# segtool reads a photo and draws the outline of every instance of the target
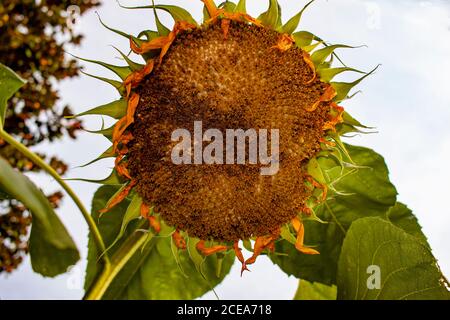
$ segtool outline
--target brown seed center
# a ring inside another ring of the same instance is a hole
[[[311,113],[305,110],[319,100],[328,85],[316,80],[310,84],[306,84],[314,75],[303,59],[301,49],[293,48],[283,53],[274,48],[279,36],[277,32],[241,23],[232,23],[226,40],[218,24],[186,33],[180,34],[161,64],[142,84],[137,90],[142,99],[136,111],[135,122],[130,130],[135,138],[130,149],[128,165],[132,176],[137,182],[137,191],[148,205],[153,206],[166,222],[197,238],[230,241],[269,234],[291,220],[304,206],[311,192],[305,185],[305,163],[321,149],[319,141],[324,135],[322,128],[328,117],[329,105],[325,103]],[[170,157],[175,143],[170,140],[173,130],[184,128],[193,133],[194,121],[202,121],[204,130],[215,128],[223,132],[227,129],[278,129],[280,134],[279,147],[280,168],[277,174],[272,176],[262,176],[260,172],[261,164],[174,165]]]

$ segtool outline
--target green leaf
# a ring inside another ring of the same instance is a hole
[[[269,0],[270,2],[268,10],[259,16],[258,18],[264,25],[273,29],[278,29],[281,25],[281,12],[280,7],[277,0]]]
[[[436,260],[428,247],[415,237],[390,223],[379,218],[365,218],[354,222],[349,230],[342,247],[341,255],[339,260],[338,279],[338,299],[353,300],[422,300],[434,299],[450,300],[450,293],[446,288],[447,282],[440,271]],[[379,287],[374,279],[378,274],[380,276]],[[370,270],[371,265],[376,267],[379,272]]]
[[[362,217],[375,216],[385,217],[386,213],[396,202],[396,188],[389,182],[388,170],[383,158],[372,150],[366,148],[347,145],[345,146],[355,163],[364,168],[358,169],[349,167],[342,170],[332,159],[318,159],[323,172],[325,172],[327,181],[334,181],[340,177],[341,173],[345,176],[331,185],[340,193],[345,193],[350,195],[340,195],[330,189],[328,202],[315,208],[316,215],[328,224],[323,224],[313,221],[305,221],[305,244],[315,247],[321,254],[310,256],[299,253],[294,246],[286,241],[279,241],[276,245],[276,252],[284,253],[288,255],[271,255],[271,259],[286,273],[311,282],[319,282],[327,285],[336,284],[336,273],[338,260],[342,243],[346,233],[352,222]]]
[[[11,199],[11,196],[3,190],[0,187],[0,200],[4,200]]]
[[[30,246],[30,254],[32,267],[34,271],[44,276],[52,277],[66,272],[68,268],[76,263],[80,258],[79,253],[74,242],[64,226],[57,216],[48,200],[40,190],[25,176],[11,167],[4,159],[0,158],[0,188],[22,203],[29,209],[32,215],[32,225],[30,238],[29,242]]]
[[[399,202],[397,202],[394,206],[390,208],[386,215],[386,219],[396,226],[400,228],[404,231],[413,236],[424,243],[424,245],[429,246],[426,236],[423,234],[422,229],[417,219],[413,214],[411,210],[405,205]]]
[[[300,12],[289,20],[282,28],[282,32],[286,33],[291,34],[296,30],[299,25],[301,18],[304,12],[315,0],[312,0],[306,4]]]
[[[159,237],[155,236],[140,250],[136,253],[118,275],[105,294],[104,299],[193,299],[201,296],[223,280],[233,264],[234,258],[233,254],[228,254],[225,259],[220,277],[215,276],[217,258],[213,256],[208,257],[203,264],[203,270],[208,281],[204,279],[196,269],[189,256],[187,250],[179,251],[178,260],[183,271],[181,271],[173,254],[171,246],[171,237]],[[98,225],[106,246],[111,246],[120,232],[130,199],[126,199],[99,219],[99,210],[105,207],[108,201],[118,189],[118,187],[102,186],[95,194],[92,207],[92,214]],[[97,261],[99,253],[90,237],[89,244],[88,263],[86,275],[85,287],[88,288],[99,271]],[[113,255],[124,242],[138,232],[143,232],[138,230],[143,228],[142,223],[143,219],[139,219],[130,222],[123,237],[107,252]]]
[[[329,286],[316,282],[312,283],[306,280],[300,279],[298,288],[294,298],[294,300],[336,300],[337,294],[337,287],[333,285],[334,286]]]
[[[7,101],[27,82],[21,78],[9,68],[4,65],[0,63],[0,129],[3,128],[3,125],[6,114]]]
[[[127,108],[128,104],[127,100],[123,99],[121,99],[102,105],[81,113],[74,116],[72,117],[79,117],[87,115],[102,115],[109,116],[115,119],[119,119],[126,115]]]

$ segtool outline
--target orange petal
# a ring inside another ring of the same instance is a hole
[[[225,12],[221,12],[225,18],[226,18],[233,21],[242,21],[249,22],[257,26],[262,27],[263,27],[262,23],[256,19],[247,14],[243,13],[237,13]]]
[[[335,143],[331,141],[326,140],[325,138],[321,138],[319,141],[321,142],[319,143],[322,143],[326,145],[334,147],[335,145]]]
[[[228,19],[222,19],[221,22],[221,26],[224,36],[225,39],[227,39],[229,31],[231,21]]]
[[[117,152],[117,147],[124,132],[128,127],[130,125],[134,122],[134,114],[140,100],[140,96],[134,92],[129,99],[127,109],[127,114],[122,118],[118,121],[114,127],[112,136],[113,142],[113,147],[115,152]]]
[[[310,84],[315,80],[317,75],[315,66],[313,62],[309,53],[305,51],[303,51],[303,58],[305,62],[310,68],[313,73],[313,74],[312,78],[308,81],[307,80],[306,84]]]
[[[304,226],[302,222],[296,217],[292,219],[291,223],[294,229],[297,233],[297,237],[295,246],[297,250],[305,254],[312,255],[320,254],[318,251],[304,246]]]
[[[127,91],[127,96],[129,96],[132,88],[136,87],[137,86],[143,81],[145,77],[153,71],[154,66],[154,62],[153,60],[149,60],[145,66],[140,70],[136,71],[132,73],[125,79],[124,84],[125,87]]]
[[[205,246],[205,242],[204,240],[200,240],[197,244],[196,247],[199,252],[205,256],[207,256],[220,252],[228,250],[228,247],[223,245],[218,245],[211,247],[207,247]]]
[[[142,202],[140,209],[140,213],[142,218],[147,219],[149,215],[150,211],[150,210],[149,206],[143,203]]]
[[[186,242],[184,238],[181,235],[179,231],[180,230],[176,230],[172,235],[172,237],[177,248],[181,249],[182,250],[186,249]]]
[[[336,130],[336,125],[343,122],[344,120],[343,121],[344,108],[340,106],[339,107],[336,103],[332,103],[331,106],[331,108],[335,110],[337,114],[335,117],[334,117],[329,121],[324,124],[323,129],[324,131],[329,130],[337,131]]]
[[[133,39],[130,39],[130,47],[133,52],[139,54],[143,54],[152,50],[162,49],[161,50],[159,61],[161,63],[163,58],[169,49],[179,32],[196,28],[196,26],[188,22],[183,21],[176,22],[173,30],[166,36],[162,36],[143,43],[139,46],[137,46]]]
[[[119,155],[115,160],[115,168],[118,174],[130,180],[132,179],[128,170],[126,163],[122,161],[124,157],[124,155]]]
[[[242,249],[240,248],[239,247],[239,241],[235,241],[234,244],[234,248],[235,254],[238,259],[241,263],[242,267],[241,268],[241,277],[243,273],[245,271],[249,271],[249,270],[246,265],[245,260],[242,253]]]
[[[99,211],[101,213],[105,213],[117,205],[125,199],[133,187],[134,187],[136,183],[137,182],[133,180],[118,194],[113,198],[105,208]]]
[[[213,0],[201,0],[205,5],[208,12],[211,18],[216,18],[219,14],[219,10],[215,4]]]
[[[314,103],[311,107],[306,109],[306,110],[310,112],[315,111],[320,104],[320,103],[324,102],[328,102],[332,100],[336,95],[337,93],[334,88],[330,85],[316,103]]]
[[[274,241],[279,237],[279,233],[280,231],[279,230],[268,236],[257,237],[255,243],[253,251],[253,255],[248,259],[245,262],[246,265],[252,264],[256,261],[257,257],[261,254],[263,250],[268,249],[273,249]]]
[[[134,42],[132,38],[130,38],[130,47],[133,52],[137,54],[143,54],[153,50],[161,49],[168,41],[169,37],[167,36],[160,36],[162,37],[155,38],[147,42],[144,42],[139,46]]]
[[[155,232],[158,233],[161,231],[161,226],[158,220],[154,216],[150,216],[146,218],[148,219],[150,225]]]
[[[309,182],[316,188],[322,189],[322,201],[325,201],[327,196],[328,190],[328,189],[327,185],[323,184],[320,183],[313,179],[315,178],[308,176],[307,175],[306,180]]]
[[[274,48],[279,50],[282,52],[284,52],[290,49],[293,45],[295,41],[291,35],[286,34],[282,34],[279,38],[276,45],[271,48]]]

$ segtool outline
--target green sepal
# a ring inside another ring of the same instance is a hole
[[[173,238],[171,238],[171,249],[173,256],[180,271],[184,277],[188,278],[182,266],[179,253],[180,249],[177,247]]]
[[[141,31],[138,36],[140,38],[144,36],[146,37],[146,41],[148,42],[160,36],[158,32],[153,30],[143,30],[145,31]],[[160,49],[153,49],[155,50],[151,50],[141,55],[145,61],[148,61],[155,58],[159,56],[160,52]]]
[[[108,149],[103,152],[103,153],[93,160],[92,160],[85,164],[78,167],[78,168],[82,168],[86,167],[103,159],[114,157],[115,157],[115,155],[113,151],[113,146],[110,146]]]
[[[204,5],[203,8],[203,23],[206,23],[210,18],[211,20],[211,17],[207,9],[206,5]]]
[[[115,46],[111,46],[117,51],[118,51],[121,56],[126,62],[127,63],[129,68],[133,71],[138,71],[142,69],[145,65],[140,64],[133,61],[125,54]]]
[[[269,0],[269,7],[267,11],[261,14],[258,18],[258,20],[262,22],[262,24],[275,30],[281,27],[281,10],[277,0]]]
[[[123,83],[118,81],[102,77],[93,75],[85,72],[83,71],[79,71],[83,74],[96,79],[100,80],[109,84],[114,87],[118,91],[121,96],[125,96],[126,92],[125,88],[123,85]]]
[[[236,4],[232,2],[229,1],[225,1],[220,4],[219,4],[218,8],[224,9],[227,12],[235,12],[236,6]]]
[[[156,10],[154,0],[152,0],[153,10],[155,18],[156,26],[157,26],[158,34],[161,36],[167,36],[171,31],[170,29],[165,26],[164,25],[160,20]]]
[[[98,18],[101,24],[107,29],[119,35],[120,35],[128,40],[132,39],[139,45],[140,45],[144,42],[142,40],[130,34],[128,34],[119,30],[112,28],[105,24],[97,13]]]
[[[120,230],[117,236],[110,246],[109,245],[105,252],[102,254],[104,254],[110,250],[123,236],[130,222],[134,220],[138,219],[141,217],[140,212],[142,201],[141,197],[137,194],[134,194],[133,198],[128,206],[123,218],[121,225]],[[120,188],[118,192],[121,190]]]
[[[299,13],[290,19],[287,23],[283,25],[282,30],[283,33],[293,34],[299,25],[301,18],[304,12],[315,0],[311,0],[311,1],[307,3]]]
[[[101,61],[83,58],[70,54],[71,55],[75,58],[83,61],[99,65],[111,71],[121,78],[121,80],[125,80],[132,72],[132,70],[128,67],[130,66],[117,66],[106,63]]]
[[[235,12],[238,13],[242,13],[246,14],[247,12],[246,4],[246,0],[239,0],[239,1],[235,8]]]
[[[189,255],[197,270],[204,278],[203,270],[202,272],[202,266],[205,260],[205,257],[200,254],[197,249],[196,246],[200,240],[201,239],[193,238],[189,237],[187,241],[187,248]]]
[[[124,182],[122,178],[117,174],[116,170],[113,170],[111,174],[107,177],[103,179],[97,180],[93,179],[73,178],[65,179],[63,180],[70,181],[79,181],[92,183],[106,185],[122,185]]]
[[[307,46],[301,47],[301,49],[309,53],[310,53],[316,49],[319,45],[323,44],[322,40],[321,42],[320,40],[319,42],[317,42],[313,44]]]
[[[286,224],[282,226],[280,230],[280,234],[281,238],[285,240],[294,245],[295,245],[296,241],[296,238],[292,233],[290,229],[289,224]]]
[[[322,184],[326,184],[327,182],[323,174],[322,170],[318,161],[317,158],[311,158],[308,163],[307,166],[307,171],[309,175],[313,177],[316,181]]]
[[[94,134],[98,134],[102,135],[109,140],[112,141],[113,130],[114,130],[115,125],[111,125],[113,126],[107,128],[103,128],[99,130],[87,130],[85,129],[86,132]]]
[[[314,39],[315,40],[320,42],[322,40],[310,32],[306,31],[300,31],[292,34],[293,37],[297,46],[301,48],[303,48],[311,45]]]
[[[126,9],[159,9],[164,11],[170,14],[174,20],[175,22],[184,21],[192,24],[196,26],[198,25],[197,23],[190,13],[186,10],[180,7],[173,5],[154,5],[140,6],[132,7],[124,6],[119,3],[119,6]]]
[[[125,116],[127,111],[128,102],[124,99],[120,99],[115,101],[102,105],[81,113],[74,116],[72,117],[79,117],[89,115],[103,115],[111,117],[115,119],[119,119]]]
[[[338,103],[342,101],[350,98],[354,96],[355,95],[349,96],[350,91],[356,86],[369,76],[373,74],[379,67],[381,65],[377,65],[373,70],[366,74],[362,77],[358,79],[353,82],[348,83],[346,82],[332,82],[331,84],[336,91],[337,93],[336,98],[335,96],[334,101]]]
[[[322,64],[329,56],[333,54],[336,49],[341,48],[357,48],[348,45],[338,44],[334,45],[330,45],[316,51],[312,54],[311,59],[316,66],[318,66]]]
[[[159,37],[159,33],[157,31],[151,30],[144,30],[139,33],[139,38],[142,38],[140,37],[145,36],[148,42],[149,41],[150,41],[158,37]]]
[[[360,129],[365,129],[369,130],[374,129],[373,127],[369,127],[362,124],[357,120],[351,116],[348,112],[345,111],[343,115],[343,123],[341,123],[336,126],[336,129],[339,134],[339,135],[343,136],[349,133],[372,133],[369,131],[364,131]]]
[[[365,72],[352,68],[348,67],[328,68],[330,67],[327,68],[321,68],[317,69],[317,73],[319,74],[320,79],[324,82],[329,82],[334,79],[333,78],[342,73],[347,72],[357,72],[355,73],[365,74]]]

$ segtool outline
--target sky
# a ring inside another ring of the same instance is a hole
[[[359,49],[341,51],[340,56],[353,67],[368,71],[380,63],[380,69],[358,87],[361,93],[343,104],[350,113],[364,124],[375,127],[378,133],[353,137],[351,143],[372,148],[384,156],[390,171],[390,176],[399,193],[398,200],[407,204],[417,216],[445,276],[450,278],[450,212],[448,201],[450,174],[446,167],[450,157],[450,96],[448,92],[450,68],[450,5],[447,1],[387,0],[318,0],[304,13],[300,29],[311,31],[329,42],[365,46]],[[87,251],[87,226],[69,197],[66,197],[58,213],[81,251],[82,259],[69,273],[50,279],[33,273],[28,258],[12,275],[0,274],[0,299],[80,299],[83,295],[82,287]],[[220,299],[293,299],[298,283],[296,278],[286,276],[265,257],[260,257],[250,273],[241,278],[238,264],[234,265],[229,275],[216,289]],[[105,160],[87,168],[76,168],[102,153],[109,145],[105,138],[83,132],[76,141],[67,139],[48,145],[41,145],[33,151],[44,150],[65,160],[72,169],[69,174],[73,177],[103,178],[107,176],[114,163]],[[127,41],[101,27],[95,13],[91,10],[77,22],[77,29],[86,36],[81,47],[67,49],[78,56],[114,63],[120,63],[111,44],[127,52]],[[115,90],[97,80],[82,76],[58,84],[63,104],[70,104],[77,113],[111,101],[117,97]],[[105,1],[98,11],[104,23],[135,35],[145,29],[155,29],[154,19],[151,10],[128,10],[120,8],[115,1]],[[180,5],[189,10],[197,20],[201,19],[202,3],[198,0],[160,0],[155,3]],[[94,193],[98,186],[79,182],[70,182],[71,186],[78,192],[85,205],[89,207]],[[283,10],[285,21],[298,12],[307,1],[279,0]],[[58,190],[58,186],[49,176],[33,174],[32,179],[47,192]],[[254,17],[265,10],[269,1],[247,0],[249,11]],[[82,63],[88,73],[111,77],[110,73],[94,65]],[[85,117],[85,126],[89,129],[98,129],[101,124],[99,119]],[[121,0],[124,5],[147,5],[149,0]],[[172,25],[169,15],[161,14],[162,21],[167,25]],[[214,294],[208,293],[202,299],[214,299]],[[348,76],[342,75],[339,80],[349,80]]]

